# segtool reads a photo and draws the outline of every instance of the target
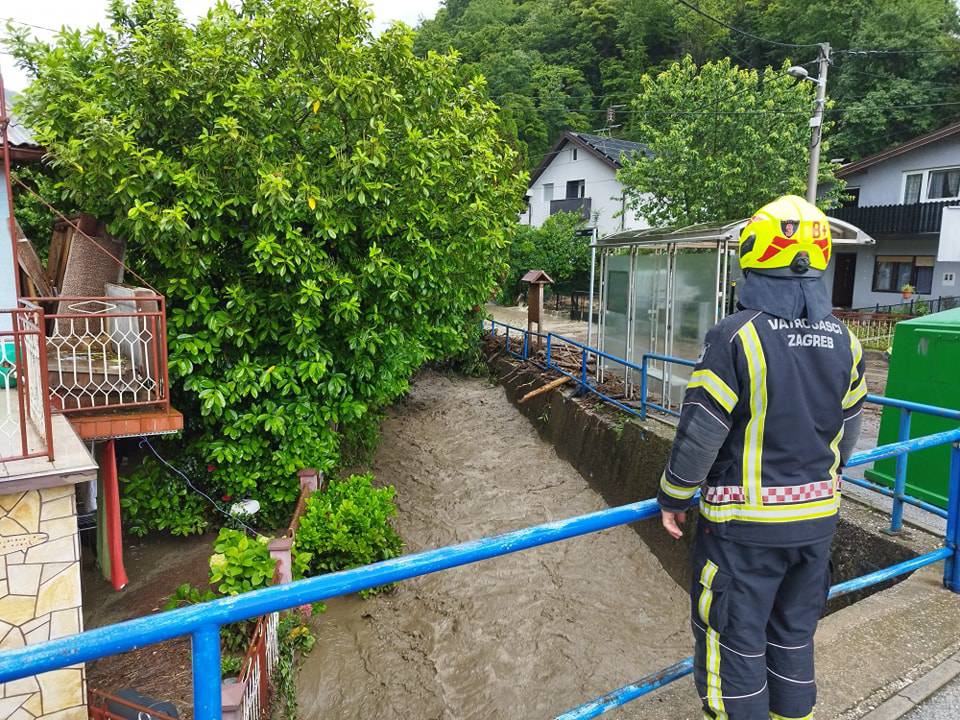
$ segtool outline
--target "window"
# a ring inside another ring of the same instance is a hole
[[[566,182],[566,199],[576,199],[584,197],[585,187],[585,181],[581,179],[579,180],[574,180]]]
[[[547,203],[551,202],[553,200],[554,192],[554,187],[553,183],[545,183],[543,186],[543,201]]]
[[[859,207],[860,187],[846,187],[843,194],[849,198],[842,201],[841,207],[846,208],[855,207]]]
[[[934,170],[929,173],[927,192],[927,199],[936,199],[957,198],[960,192],[960,168],[952,168],[954,169]]]
[[[906,174],[905,181],[903,203],[907,204],[919,203],[923,173]]]
[[[904,285],[912,285],[918,294],[930,294],[932,290],[932,282],[935,256],[877,256],[872,287],[874,292],[900,292]]]
[[[572,159],[573,161],[577,161],[578,157],[578,149],[574,148],[573,150],[572,148]]]

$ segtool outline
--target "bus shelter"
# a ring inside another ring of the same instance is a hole
[[[599,312],[592,308],[589,314],[588,345],[594,340],[601,351],[640,365],[645,354],[652,353],[690,359],[697,358],[707,330],[735,309],[735,288],[740,276],[738,246],[740,234],[748,219],[720,224],[702,224],[679,228],[653,228],[623,231],[600,238],[593,244],[591,285],[599,282]],[[691,371],[690,367],[650,360],[648,376],[649,392],[653,395],[659,394],[663,406],[678,406]],[[611,372],[622,380],[626,400],[637,399],[640,389],[639,373],[600,356],[597,368],[598,380],[602,383]],[[829,217],[833,241],[836,246],[873,244],[875,240],[854,225]],[[593,305],[594,290],[591,286],[590,298]]]

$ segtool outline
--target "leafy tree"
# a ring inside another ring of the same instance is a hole
[[[423,363],[459,350],[500,273],[524,183],[482,79],[463,79],[457,57],[441,54],[414,55],[412,32],[399,25],[374,38],[368,12],[360,0],[245,0],[237,10],[221,2],[194,26],[184,21],[172,0],[112,0],[110,28],[62,32],[51,45],[14,36],[9,47],[35,78],[18,109],[51,154],[63,200],[107,220],[113,233],[125,237],[137,270],[167,296],[171,380],[188,425],[183,451],[212,467],[203,482],[212,495],[259,498],[265,525],[284,520],[298,493],[295,470],[309,466],[329,469],[337,463],[339,433],[405,392],[410,375]],[[198,527],[195,505],[172,495],[164,514],[189,513],[182,521],[166,523],[185,532]],[[135,492],[149,493],[150,483],[138,483]]]
[[[957,6],[952,0],[705,0],[693,3],[707,14],[748,34],[736,32],[672,0],[453,0],[418,28],[417,51],[455,49],[462,53],[469,69],[487,76],[510,113],[529,167],[536,165],[550,144],[564,129],[589,130],[603,126],[608,106],[625,104],[640,91],[643,74],[653,74],[689,54],[697,64],[729,57],[742,68],[780,67],[786,62],[804,64],[816,60],[816,43],[829,42],[836,52],[830,72],[829,95],[838,101],[832,116],[835,123],[833,154],[852,159],[954,120],[960,115],[960,105],[943,104],[960,100]],[[548,100],[520,54],[542,67],[537,77],[560,77]],[[902,49],[906,54],[847,54],[848,49]],[[631,139],[645,141],[620,128]]]
[[[576,213],[561,212],[550,216],[540,227],[523,225],[518,228],[509,253],[509,269],[501,287],[499,300],[504,304],[513,305],[520,290],[520,278],[531,269],[544,270],[554,281],[554,290],[570,286],[572,282],[588,275],[590,257],[589,238],[581,236],[577,232],[584,224],[582,217]]]
[[[797,84],[783,72],[769,70],[761,76],[757,71],[735,68],[727,59],[698,66],[688,57],[655,76],[644,76],[641,91],[631,106],[634,113],[630,130],[635,136],[643,138],[651,153],[628,160],[619,174],[629,205],[653,224],[678,225],[743,218],[774,197],[787,193],[804,194],[808,162],[809,133],[808,120],[813,100],[812,84]],[[832,179],[832,166],[823,161],[821,182]],[[841,186],[835,180],[831,185],[832,197],[840,193]],[[823,159],[829,158],[828,145],[824,140]]]

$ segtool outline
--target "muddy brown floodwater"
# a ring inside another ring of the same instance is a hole
[[[548,718],[689,655],[688,600],[632,529],[619,528],[404,582],[391,594],[368,600],[351,598],[333,601],[315,623],[318,644],[306,660],[299,677],[300,718],[379,719]],[[487,380],[425,372],[417,378],[408,397],[391,409],[373,466],[378,482],[396,485],[397,528],[406,542],[405,552],[414,552],[605,508],[605,502],[569,464],[561,459],[505,397],[503,389]]]

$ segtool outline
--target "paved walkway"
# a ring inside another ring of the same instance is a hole
[[[960,717],[960,679],[955,679],[928,700],[904,716],[904,720],[955,720]]]

